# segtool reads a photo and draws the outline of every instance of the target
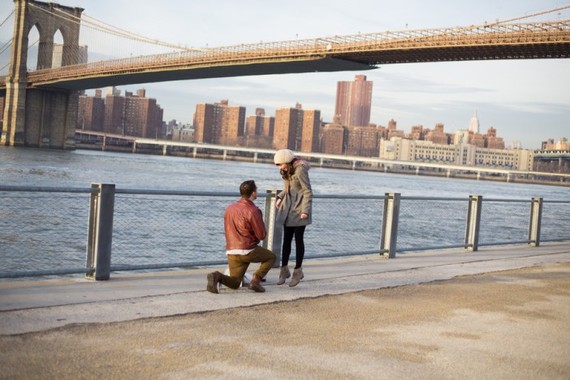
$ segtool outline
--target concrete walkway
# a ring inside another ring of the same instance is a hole
[[[304,268],[305,278],[297,287],[276,286],[278,270],[274,269],[268,275],[265,293],[255,293],[246,289],[234,290],[223,288],[217,296],[206,291],[206,274],[215,269],[224,271],[224,267],[136,274],[112,274],[110,280],[97,282],[78,278],[47,280],[0,282],[0,336],[42,331],[73,324],[119,322],[155,317],[173,316],[240,307],[350,293],[366,290],[388,288],[451,279],[455,277],[545,265],[570,262],[570,243],[559,243],[536,247],[519,246],[485,249],[476,252],[446,251],[400,254],[396,259],[384,259],[379,256],[364,256],[336,259],[306,260]]]

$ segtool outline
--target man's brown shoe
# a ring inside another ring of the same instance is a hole
[[[260,277],[256,275],[255,274],[249,284],[248,288],[251,290],[253,290],[256,292],[265,292],[265,288],[261,285],[261,281],[262,281]]]
[[[217,294],[219,293],[219,284],[221,283],[222,277],[223,276],[220,272],[216,271],[208,274],[207,277],[208,282],[207,287],[207,291]]]

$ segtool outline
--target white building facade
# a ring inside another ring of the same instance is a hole
[[[453,145],[445,145],[435,144],[430,141],[404,139],[400,137],[394,137],[389,140],[381,140],[380,145],[380,159],[388,160],[435,163],[440,164],[468,166],[515,170],[524,171],[531,171],[533,168],[534,152],[529,150],[521,149],[494,149],[482,148],[461,142]]]

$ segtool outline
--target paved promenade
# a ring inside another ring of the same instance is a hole
[[[4,373],[0,378],[91,378],[102,376],[129,378],[216,378],[232,376],[238,378],[363,378],[367,377],[448,378],[570,378],[570,326],[570,243],[544,245],[537,248],[523,246],[483,249],[477,252],[449,251],[400,254],[395,260],[369,256],[336,259],[306,260],[305,279],[295,288],[276,285],[278,270],[269,272],[265,293],[223,288],[218,296],[205,291],[207,274],[215,268],[133,274],[112,274],[109,281],[94,282],[82,278],[0,282],[0,348],[5,354],[0,361]],[[55,351],[81,361],[76,366]],[[125,355],[121,364],[116,355]],[[51,354],[59,361],[51,362]]]

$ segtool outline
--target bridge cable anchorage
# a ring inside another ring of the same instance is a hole
[[[29,5],[52,16],[58,17],[67,21],[72,22],[78,25],[115,36],[136,41],[164,47],[173,48],[177,50],[192,51],[200,51],[207,50],[209,49],[195,48],[174,44],[136,34],[111,25],[84,14],[80,17],[75,16],[64,12],[61,10],[56,8],[53,12],[40,7],[32,3],[29,4]]]

